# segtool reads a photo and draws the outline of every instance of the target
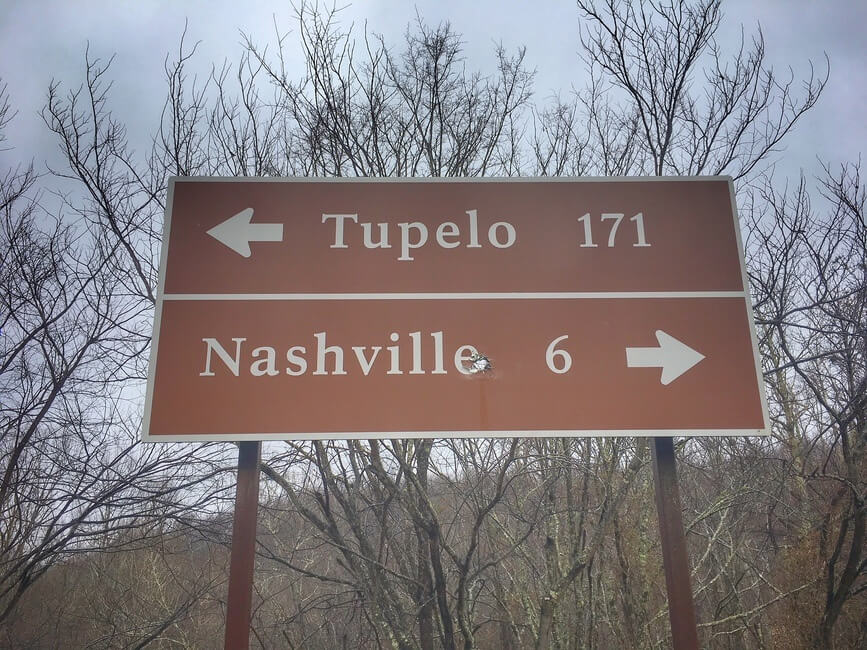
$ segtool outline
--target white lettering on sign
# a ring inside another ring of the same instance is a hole
[[[546,364],[550,371],[556,374],[563,374],[569,371],[572,365],[572,357],[568,352],[557,347],[559,343],[567,339],[569,335],[562,335],[551,342],[546,349],[545,356]]]
[[[235,355],[231,356],[216,339],[210,338],[203,338],[202,340],[206,345],[206,355],[205,370],[199,376],[214,376],[211,366],[212,357],[210,352],[214,351],[220,359],[235,376],[239,376],[240,366],[239,356],[240,357],[241,346],[246,340],[246,338],[235,338],[231,339],[235,342]]]
[[[472,370],[467,365],[475,359],[478,354],[478,350],[473,345],[462,345],[456,351],[454,357],[454,363],[459,372],[468,375],[472,374]]]
[[[481,248],[478,210],[466,210],[467,220],[463,229],[457,222],[444,221],[437,226],[432,237],[427,225],[419,221],[409,221],[397,223],[397,245],[399,249],[398,261],[415,261],[414,251],[433,243],[444,249],[453,249],[463,246],[467,248]],[[333,239],[329,247],[335,249],[347,249],[351,247],[347,240],[348,223],[360,227],[362,244],[367,249],[388,249],[393,247],[390,238],[390,224],[386,222],[359,222],[358,214],[322,213],[322,223],[334,225]],[[599,226],[594,227],[591,213],[586,213],[577,220],[583,227],[580,248],[596,248],[600,246],[594,240],[594,228],[607,228],[606,246],[613,249],[618,241],[618,235],[625,213],[604,212],[599,215]],[[492,223],[487,229],[487,244],[499,249],[511,248],[517,242],[517,229],[512,223],[505,221]],[[646,233],[643,213],[639,212],[627,220],[634,225],[634,236],[631,247],[650,247]]]
[[[307,374],[310,367],[309,357],[314,365],[312,375],[316,376],[345,375],[358,372],[368,377],[374,369],[384,370],[387,375],[404,375],[403,363],[408,355],[401,355],[403,348],[399,332],[391,332],[388,338],[392,345],[384,346],[388,353],[382,356],[383,345],[349,347],[353,355],[347,354],[343,346],[328,343],[326,332],[317,332],[313,334],[314,341],[309,353],[305,345],[295,345],[288,347],[285,354],[286,364],[282,372],[277,363],[278,357],[277,346],[258,345],[247,352],[247,337],[233,337],[228,339],[234,343],[224,346],[217,338],[206,337],[200,340],[205,344],[204,370],[198,374],[202,377],[211,377],[227,372],[236,377],[246,374],[255,377],[273,377],[284,373],[290,376],[301,376]],[[448,375],[445,365],[445,346],[444,333],[440,331],[429,333],[432,356],[432,367],[425,367],[423,353],[426,348],[426,339],[421,331],[409,332],[410,363],[407,375]],[[453,359],[455,369],[462,374],[470,374],[465,365],[479,352],[473,345],[461,345],[456,348]]]
[[[335,236],[334,243],[329,248],[348,248],[344,241],[344,224],[345,220],[350,219],[357,224],[358,218],[357,214],[322,214],[322,224],[326,223],[330,219],[335,219]]]
[[[451,221],[444,221],[437,226],[432,237],[427,225],[418,221],[409,221],[397,223],[397,237],[399,250],[398,261],[411,261],[415,259],[413,252],[433,243],[444,249],[453,249],[462,246],[469,248],[482,248],[477,210],[466,210],[467,220],[463,230],[458,223]],[[328,247],[335,249],[345,249],[351,247],[347,242],[347,231],[351,223],[361,228],[363,246],[367,249],[384,248],[392,248],[389,224],[385,222],[359,222],[358,214],[336,214],[322,213],[322,224],[334,225],[333,241]],[[517,239],[517,232],[514,225],[504,220],[491,224],[487,229],[487,243],[498,249],[512,248]],[[374,238],[374,231],[378,231],[378,237]]]
[[[415,261],[413,252],[433,243],[444,249],[467,248],[482,248],[478,210],[466,210],[467,220],[464,227],[453,221],[442,221],[431,234],[425,222],[409,221],[392,224],[385,222],[359,222],[358,213],[322,213],[321,224],[334,225],[333,239],[329,247],[333,249],[348,249],[347,232],[353,224],[361,229],[361,241],[365,249],[389,249],[393,247],[390,238],[390,227],[396,225],[399,253],[397,261]],[[254,208],[247,208],[224,222],[210,229],[206,233],[244,257],[251,257],[250,242],[283,241],[283,224],[250,223]],[[600,226],[595,226],[590,212],[577,219],[583,226],[580,248],[596,248],[600,246],[594,240],[594,229],[604,229],[607,223],[607,248],[614,248],[625,213],[603,212],[599,217]],[[499,249],[511,248],[517,241],[517,228],[508,221],[498,221],[486,228],[487,244]],[[639,212],[628,220],[634,224],[634,247],[651,247],[646,235],[643,212]]]
[[[661,330],[656,330],[655,335],[659,344],[655,347],[625,347],[625,364],[630,368],[661,368],[660,383],[667,386],[704,359],[705,355],[695,350],[681,341]],[[572,355],[563,347],[570,336],[562,335],[551,341],[545,350],[545,362],[551,372],[559,375],[568,373],[572,367]]]
[[[617,233],[624,215],[623,213],[601,213],[600,220],[602,223],[611,222],[608,230],[607,247],[611,248],[615,247]],[[632,244],[633,247],[651,247],[651,244],[647,242],[644,221],[643,213],[639,212],[628,220],[635,224],[635,243]],[[593,240],[593,227],[591,221],[591,214],[587,213],[577,220],[583,224],[583,241],[579,246],[582,248],[594,248],[599,246]]]

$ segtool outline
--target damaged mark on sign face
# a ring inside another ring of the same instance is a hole
[[[489,373],[493,371],[493,365],[487,356],[477,352],[468,357],[469,364],[464,366],[467,373],[472,375],[485,373]]]

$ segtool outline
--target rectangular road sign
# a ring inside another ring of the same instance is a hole
[[[147,441],[531,435],[750,435],[766,433],[768,421],[731,182],[727,177],[642,179],[328,180],[175,178],[170,184],[144,428]]]

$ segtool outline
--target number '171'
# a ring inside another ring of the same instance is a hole
[[[607,247],[614,247],[616,238],[621,222],[625,215],[622,213],[602,213],[600,221],[604,224],[609,221]],[[635,224],[636,242],[631,245],[634,247],[649,247],[651,244],[647,242],[642,213],[639,213],[628,219]],[[591,221],[591,215],[588,213],[577,219],[583,224],[583,230],[584,240],[579,247],[596,247],[599,245],[593,242],[593,227]]]

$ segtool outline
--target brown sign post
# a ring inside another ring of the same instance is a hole
[[[768,424],[731,181],[723,177],[618,179],[352,180],[174,178],[170,184],[143,433],[144,441],[250,441],[315,438],[588,435],[754,435],[766,433]],[[661,490],[669,464],[658,462],[657,487]]]
[[[239,444],[239,457],[230,564],[230,571],[227,595],[227,611],[224,650],[243,650],[249,647],[249,636],[251,620],[252,588],[254,574],[259,485],[259,466],[261,454],[261,441],[244,441]]]

